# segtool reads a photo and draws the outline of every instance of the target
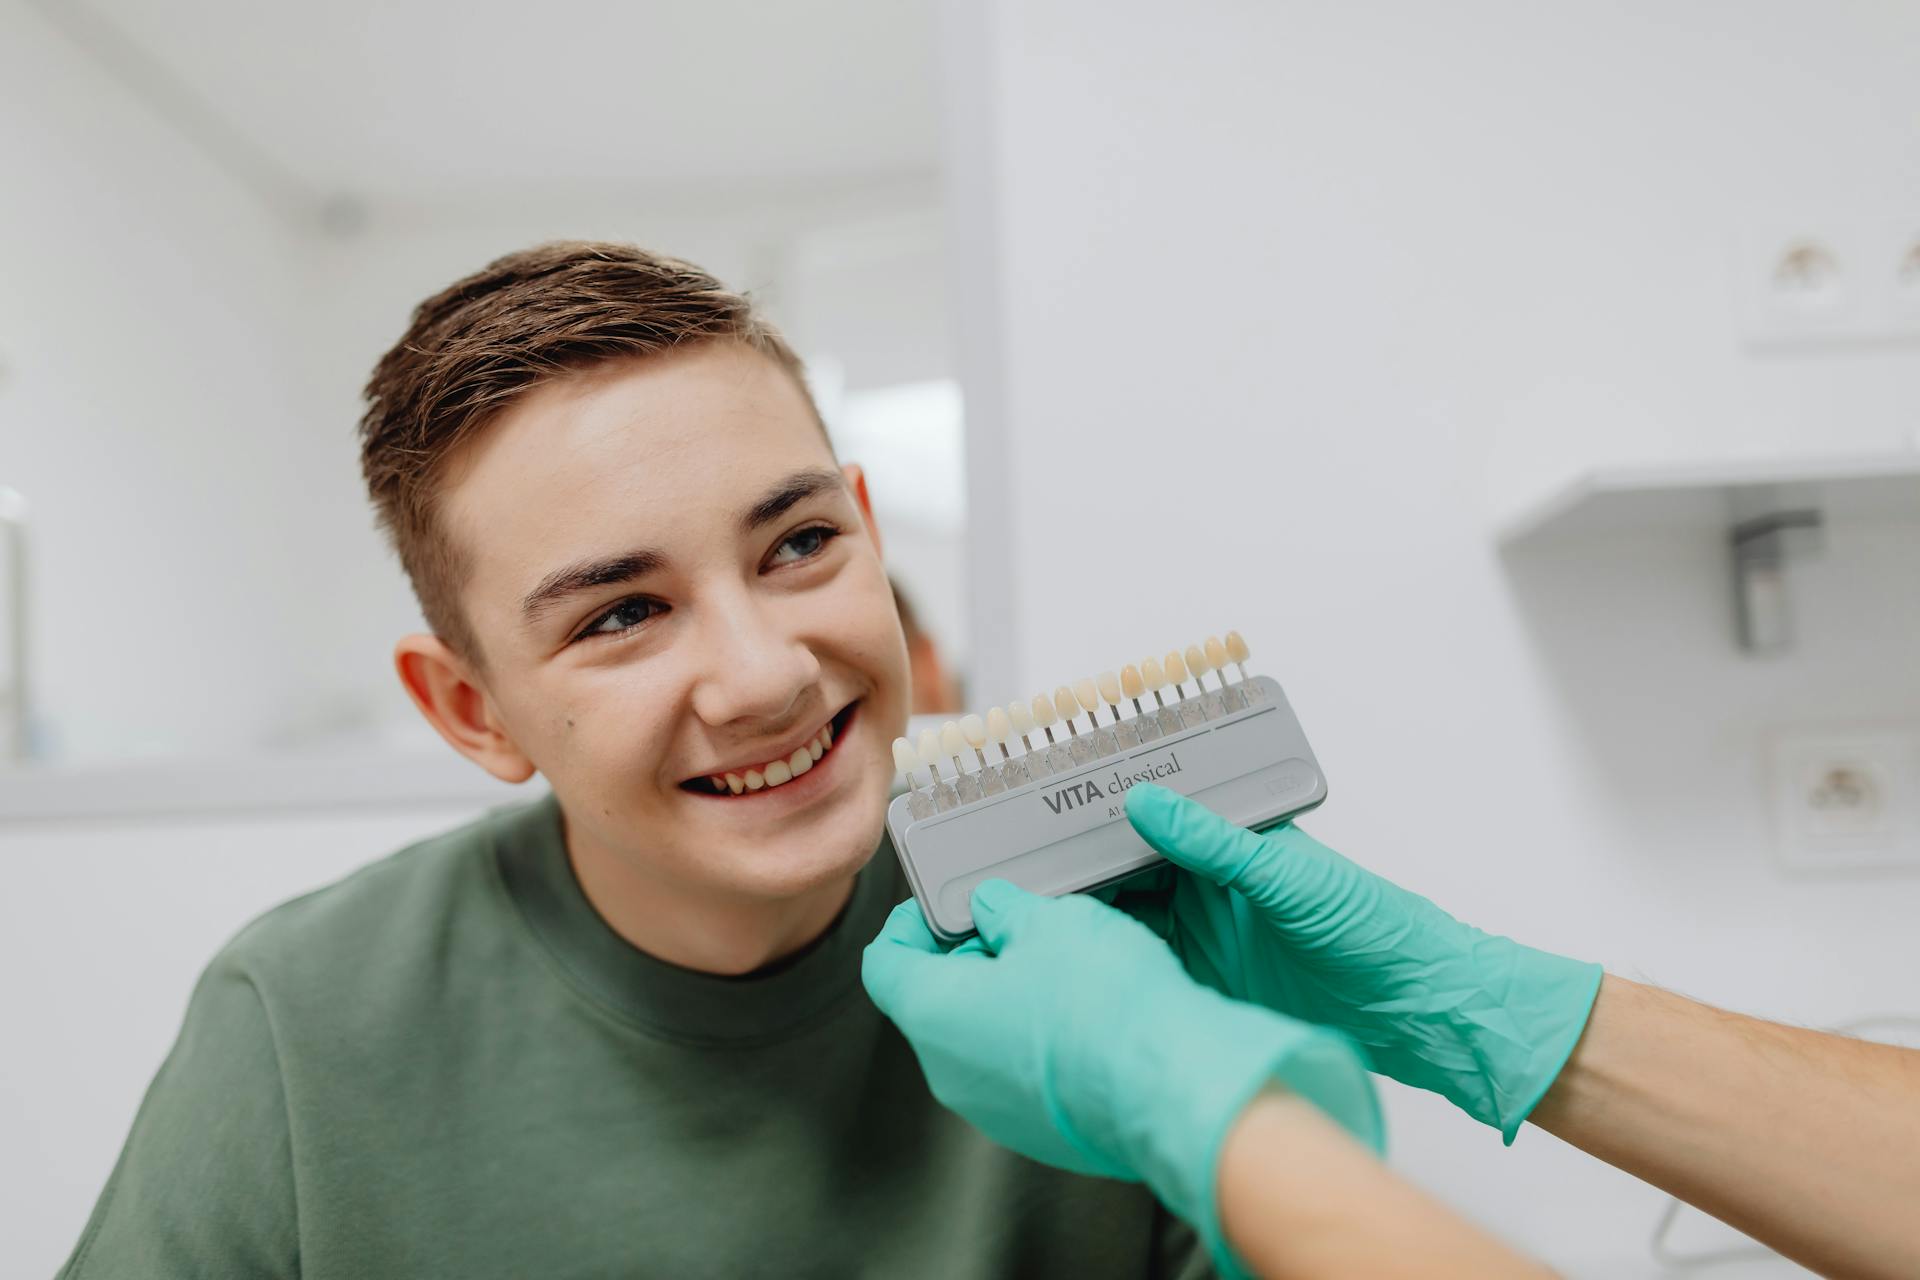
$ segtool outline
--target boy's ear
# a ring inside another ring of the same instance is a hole
[[[871,507],[864,471],[858,463],[846,463],[841,469],[846,482],[867,525],[877,553],[883,553],[880,532]]]
[[[522,783],[535,773],[535,766],[512,741],[485,691],[472,679],[468,665],[435,635],[411,634],[399,639],[393,652],[397,674],[419,711],[448,743],[499,779],[511,783]]]

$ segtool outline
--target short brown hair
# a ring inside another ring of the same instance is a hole
[[[362,471],[379,521],[397,553],[431,630],[459,654],[482,667],[485,661],[459,597],[469,565],[438,519],[438,482],[445,459],[534,386],[583,367],[724,339],[743,342],[787,367],[805,391],[801,360],[745,295],[727,290],[717,279],[689,263],[619,243],[555,241],[503,257],[418,304],[405,334],[378,362],[365,389],[367,408],[360,425]]]

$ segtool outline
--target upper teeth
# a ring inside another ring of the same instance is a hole
[[[720,775],[711,775],[709,779],[716,791],[724,789],[737,795],[745,791],[756,791],[765,787],[777,787],[808,771],[832,745],[831,723],[785,759],[778,759],[740,773],[730,772]]]

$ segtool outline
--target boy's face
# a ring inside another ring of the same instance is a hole
[[[634,868],[693,890],[779,899],[857,870],[878,843],[892,772],[890,744],[906,724],[907,652],[858,468],[837,466],[802,391],[777,363],[739,343],[708,343],[658,357],[605,365],[535,387],[449,463],[441,516],[472,567],[462,598],[488,667],[476,681],[505,756],[481,761],[503,775],[538,768],[563,803],[573,841],[585,837]],[[737,795],[708,781],[790,760],[830,726],[832,746],[793,780]]]

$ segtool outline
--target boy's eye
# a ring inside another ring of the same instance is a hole
[[[619,636],[635,629],[668,610],[660,601],[645,597],[631,597],[618,602],[580,632],[576,639]],[[832,526],[818,525],[802,529],[784,538],[768,561],[769,567],[800,563],[817,556],[841,532]]]
[[[586,628],[579,638],[622,634],[642,624],[657,614],[665,611],[665,607],[656,601],[642,597],[633,597],[619,602]]]
[[[770,565],[797,563],[815,556],[835,537],[839,536],[839,530],[820,524],[797,531],[783,540],[769,561]]]

